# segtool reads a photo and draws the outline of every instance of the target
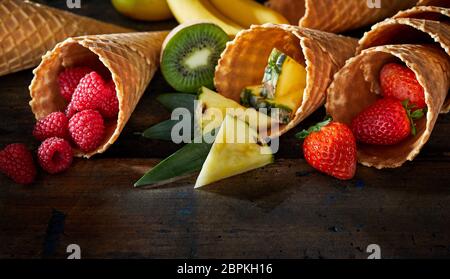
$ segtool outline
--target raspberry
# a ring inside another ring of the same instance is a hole
[[[76,111],[73,107],[72,103],[68,103],[70,104],[66,107],[65,111],[65,115],[66,115],[68,119],[72,118],[73,116],[76,112]]]
[[[7,146],[4,150],[0,151],[0,171],[10,178],[15,182],[19,184],[30,184],[34,182],[36,175],[36,169],[34,164],[32,155],[25,145],[21,144],[12,144]]]
[[[45,140],[41,145],[38,150],[38,159],[39,163],[44,170],[50,174],[54,174],[62,172],[66,170],[71,166],[73,159],[73,153],[72,148],[68,141],[61,138],[56,137],[52,137]]]
[[[85,67],[76,67],[74,68],[68,68],[59,74],[58,79],[58,83],[60,88],[60,92],[64,99],[70,102],[73,94],[79,83],[81,79],[92,71],[92,69]]]
[[[101,143],[103,139],[105,131],[104,121],[103,118],[99,112],[94,110],[85,110],[74,115],[69,121],[69,132],[72,139],[81,150],[85,152],[89,152],[95,150]]]
[[[91,109],[93,110],[97,110],[102,102],[105,98],[105,87],[106,85],[103,79],[97,72],[92,72],[87,75],[81,79],[73,95],[72,100],[69,106],[73,111],[78,112]]]
[[[103,99],[100,103],[99,108],[99,112],[106,118],[116,118],[119,112],[119,102],[117,97],[115,85],[113,81],[114,80],[110,80],[107,84],[104,92]]]
[[[60,112],[55,112],[50,114],[44,118],[38,121],[35,126],[33,131],[33,135],[37,140],[42,141],[48,138],[54,137],[67,138],[68,134],[68,119],[64,113]]]

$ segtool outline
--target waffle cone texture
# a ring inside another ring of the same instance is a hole
[[[29,88],[31,96],[30,105],[36,119],[40,119],[55,111],[63,111],[67,104],[60,95],[57,79],[60,72],[66,68],[78,66],[88,66],[101,73],[110,74],[115,84],[117,96],[119,101],[119,112],[117,120],[106,122],[106,135],[102,144],[94,152],[84,153],[75,149],[76,156],[88,158],[98,153],[103,153],[116,141],[159,66],[159,58],[162,44],[168,32],[149,32],[147,33],[136,33],[101,35],[85,36],[74,38],[70,38],[56,45],[54,49],[44,56],[40,65],[33,71],[34,77]]]
[[[288,55],[306,67],[307,75],[306,87],[303,93],[303,100],[301,105],[295,113],[293,120],[287,125],[280,127],[279,131],[274,132],[272,136],[282,135],[294,127],[324,104],[326,97],[326,91],[332,80],[333,76],[344,64],[346,60],[354,55],[357,43],[354,39],[320,31],[287,25],[264,24],[266,25],[254,25],[250,29],[239,32],[234,40],[229,42],[219,61],[215,75],[215,85],[218,92],[226,97],[239,102],[242,90],[247,86],[261,83],[268,58],[273,48],[276,48]]]
[[[391,44],[407,43],[434,44],[442,49],[450,56],[450,8],[446,8],[429,6],[423,6],[400,12],[392,18],[379,23],[373,26],[371,31],[367,32],[361,40],[358,49],[358,54],[364,49],[376,46]],[[441,111],[447,114],[450,110],[450,99],[448,96]]]
[[[86,35],[131,32],[131,30],[110,24],[104,23],[99,21],[28,1],[18,0],[0,0],[0,76],[26,69],[31,68],[39,64],[41,58],[48,50],[53,48],[57,43],[69,37]]]
[[[417,4],[417,0],[380,0],[380,7],[374,6],[377,1],[357,0],[269,0],[268,5],[282,14],[289,20],[291,24],[298,25],[302,27],[316,29],[336,33],[344,32],[350,30],[357,29],[377,22],[393,15],[400,10],[411,8]]]
[[[378,146],[361,144],[358,148],[358,156],[360,163],[366,166],[380,168],[392,168],[399,167],[407,161],[412,161],[419,153],[430,137],[440,112],[448,111],[448,102],[447,95],[450,88],[450,66],[449,45],[450,39],[449,24],[440,21],[448,21],[448,9],[435,7],[418,7],[399,13],[393,18],[377,24],[361,39],[358,51],[359,55],[349,60],[343,68],[336,74],[335,79],[330,86],[326,105],[327,111],[335,120],[348,124],[362,111],[376,101],[382,93],[379,82],[379,72],[385,64],[393,62],[402,62],[415,73],[418,81],[424,89],[427,112],[425,117],[417,121],[417,134],[396,145],[390,146]]]

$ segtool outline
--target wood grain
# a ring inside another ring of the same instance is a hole
[[[450,130],[450,115],[440,118],[430,141],[416,160],[399,169],[382,171],[360,167],[354,180],[342,182],[318,173],[309,167],[302,158],[299,143],[292,135],[323,117],[324,110],[317,112],[294,131],[283,137],[276,163],[268,167],[222,181],[203,191],[194,191],[195,175],[158,189],[133,189],[132,184],[149,168],[178,148],[175,144],[142,139],[134,134],[168,117],[168,113],[154,99],[158,93],[172,92],[158,72],[119,140],[108,152],[89,161],[77,159],[70,171],[60,175],[52,176],[40,173],[37,183],[31,186],[19,186],[0,175],[0,258],[66,258],[66,246],[72,243],[80,244],[83,258],[367,258],[366,247],[373,243],[381,245],[383,258],[450,258],[450,147],[448,137]],[[39,144],[30,137],[34,119],[28,105],[29,97],[27,87],[32,77],[31,70],[0,77],[0,148],[12,142],[24,142],[34,149]],[[177,24],[172,21],[155,24],[131,21],[117,14],[109,5],[109,1],[83,1],[82,9],[75,12],[141,30],[167,29]],[[64,233],[47,229],[54,208],[65,214]],[[60,7],[63,1],[38,1]],[[54,249],[49,253],[43,253],[50,243]],[[53,232],[57,238],[48,237]]]
[[[355,179],[348,182],[337,181],[315,172],[300,159],[279,160],[272,166],[223,181],[206,191],[193,191],[195,176],[159,189],[133,190],[130,184],[158,161],[145,159],[96,159],[89,161],[80,160],[64,175],[52,176],[40,175],[37,185],[24,187],[10,184],[2,176],[0,189],[1,209],[1,230],[0,257],[41,257],[47,224],[53,207],[66,214],[65,230],[54,257],[64,257],[66,246],[73,243],[81,245],[83,256],[87,258],[172,258],[248,258],[288,258],[292,257],[327,258],[364,258],[366,246],[374,242],[382,247],[383,256],[387,258],[432,257],[448,257],[450,190],[448,186],[450,161],[433,161],[419,160],[400,169],[382,172],[361,167]]]

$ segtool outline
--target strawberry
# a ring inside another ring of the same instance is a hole
[[[334,122],[329,119],[297,134],[297,138],[304,139],[303,148],[305,158],[308,163],[317,170],[342,180],[347,180],[353,178],[356,171],[357,159],[356,142],[351,130],[344,124],[338,122]]]
[[[379,100],[356,116],[352,122],[352,130],[357,140],[362,143],[380,145],[391,145],[396,144],[406,139],[408,136],[416,134],[414,120],[423,117],[423,110],[417,110],[411,113],[410,108],[407,101],[402,102],[393,98],[385,98]]]
[[[380,73],[380,82],[384,98],[385,97],[390,97],[395,98],[401,101],[408,100],[411,106],[414,110],[418,109],[422,109],[426,107],[424,91],[423,87],[419,83],[413,71],[407,67],[400,64],[394,63],[390,63],[385,65],[382,69]]]

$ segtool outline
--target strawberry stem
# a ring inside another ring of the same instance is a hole
[[[413,104],[411,105],[409,105],[409,101],[407,98],[406,100],[402,102],[403,107],[405,108],[406,112],[411,124],[411,133],[414,137],[417,133],[416,124],[415,125],[414,121],[419,119],[423,117],[425,114],[426,109],[422,109],[416,110],[412,112],[412,110],[417,106]]]
[[[327,116],[324,121],[320,122],[315,125],[310,127],[308,130],[304,130],[301,132],[296,134],[296,138],[299,139],[304,139],[311,134],[319,131],[324,127],[331,123],[332,122],[332,118],[331,116]]]

